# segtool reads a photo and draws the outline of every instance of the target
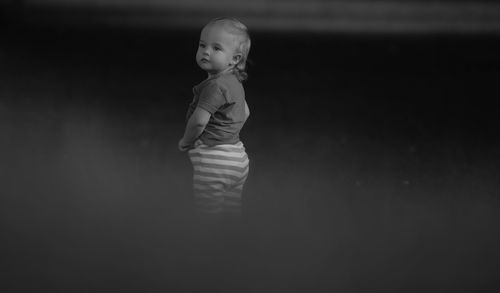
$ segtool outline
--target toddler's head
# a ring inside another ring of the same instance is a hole
[[[247,28],[243,23],[233,18],[218,18],[209,22],[203,29],[201,33],[196,59],[199,66],[211,75],[230,70],[237,76],[240,81],[247,79],[246,67],[246,63],[250,48],[251,43]]]

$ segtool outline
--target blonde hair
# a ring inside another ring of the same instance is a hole
[[[247,79],[248,75],[246,71],[246,64],[248,57],[251,45],[251,41],[249,33],[247,27],[241,22],[238,19],[229,17],[219,17],[221,18],[216,18],[210,21],[206,26],[218,24],[226,25],[226,28],[229,29],[229,33],[233,34],[239,37],[238,40],[239,43],[236,49],[237,53],[241,54],[241,57],[239,61],[234,67],[233,71],[236,76],[238,80],[243,81]]]

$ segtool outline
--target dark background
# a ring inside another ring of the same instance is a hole
[[[257,31],[253,34],[249,79],[245,84],[251,115],[241,135],[251,159],[251,172],[245,189],[244,224],[238,237],[247,245],[229,253],[240,254],[241,260],[231,262],[221,286],[228,292],[448,292],[479,292],[498,287],[499,253],[499,166],[500,160],[498,90],[500,37],[494,33],[378,34],[276,32]],[[13,17],[12,10],[4,10],[0,47],[0,153],[1,269],[6,292],[186,292],[208,272],[196,272],[197,261],[190,252],[190,165],[187,157],[175,148],[183,132],[185,111],[192,97],[191,88],[205,77],[194,60],[199,30],[186,29],[64,25],[46,20],[35,22]]]

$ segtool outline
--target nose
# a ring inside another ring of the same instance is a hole
[[[204,48],[202,48],[202,55],[205,56],[209,56],[210,54],[210,49],[208,46]]]

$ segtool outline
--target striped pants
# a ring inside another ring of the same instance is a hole
[[[193,166],[193,177],[194,199],[196,209],[200,212],[214,214],[225,213],[238,214],[241,212],[242,196],[243,187],[248,175],[249,169],[249,159],[242,142],[234,144],[228,144],[212,146],[202,145],[188,151],[189,157]]]

